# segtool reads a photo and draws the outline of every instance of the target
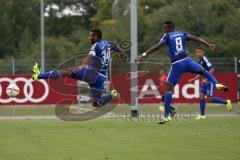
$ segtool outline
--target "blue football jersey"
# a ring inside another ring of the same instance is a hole
[[[102,65],[101,73],[105,75],[106,75],[106,74],[109,69],[110,58],[110,54],[111,46],[109,42],[105,40],[100,40],[100,41],[96,43],[92,46],[90,51],[89,54],[93,55],[101,59]]]
[[[187,56],[188,52],[188,50],[186,48],[186,42],[188,39],[188,34],[184,32],[176,31],[172,31],[174,32],[171,32],[164,34],[160,41],[160,43],[167,45],[168,45],[168,48],[169,56],[172,62],[182,57]]]
[[[206,56],[203,56],[199,61],[198,63],[202,66],[205,70],[210,71],[211,68],[212,70],[213,66]]]

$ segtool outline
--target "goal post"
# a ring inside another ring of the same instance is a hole
[[[137,31],[138,33],[137,26],[137,0],[131,0],[131,40],[132,44],[131,51],[131,114],[133,117],[137,117],[139,114],[138,101],[137,96],[138,98],[138,91],[137,70],[138,70],[137,65],[135,62],[135,60],[138,54],[138,40]]]

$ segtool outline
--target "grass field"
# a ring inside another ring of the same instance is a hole
[[[29,106],[24,105],[22,106],[17,105],[15,106],[0,106],[0,117],[23,116],[48,116],[55,115],[55,112],[54,105],[48,105],[44,106],[40,105],[33,106],[29,105]],[[208,103],[206,109],[206,113],[209,114],[232,114],[238,112],[240,112],[240,103],[236,104],[233,104],[233,107],[232,112],[227,112],[227,108],[223,105],[219,105]],[[199,112],[199,109],[198,104],[188,105],[190,104],[173,104],[178,107],[177,112],[181,114],[189,114],[190,110],[191,110],[192,114],[195,114]],[[159,104],[147,104],[143,105],[139,105],[139,109],[141,114],[154,114],[158,112],[158,108]],[[131,108],[127,105],[121,104],[113,110],[112,113],[116,114],[120,114],[129,113]],[[88,109],[93,109],[92,105],[86,104],[82,106],[72,106],[77,110],[79,109],[77,108]]]
[[[128,121],[113,119],[96,119],[91,121],[79,122],[66,122],[58,120],[0,120],[0,159],[3,160],[157,160],[161,159],[174,160],[227,160],[236,160],[240,159],[240,155],[239,151],[240,145],[240,117],[225,117],[221,118],[211,117],[203,121],[189,121],[171,122],[164,126],[157,125],[155,121],[150,122]]]

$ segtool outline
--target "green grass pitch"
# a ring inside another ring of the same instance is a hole
[[[172,160],[236,160],[240,159],[240,155],[239,151],[240,145],[240,117],[210,117],[206,120],[200,121],[175,121],[162,126],[158,125],[154,122],[128,121],[116,119],[96,119],[91,121],[79,122],[66,122],[58,120],[0,120],[0,159],[3,160],[157,160],[161,159]]]

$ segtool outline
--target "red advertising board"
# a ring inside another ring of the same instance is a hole
[[[160,75],[155,73],[149,73],[145,74],[138,75],[138,97],[139,103],[157,103],[161,102],[161,97],[160,93],[159,80]],[[201,84],[201,80],[196,80],[193,84],[189,84],[188,81],[189,79],[194,77],[194,74],[184,74],[181,78],[179,84],[175,86],[173,97],[173,102],[178,103],[198,103],[199,89]],[[219,90],[215,90],[215,96],[220,97],[224,99],[229,99],[233,102],[237,102],[237,96],[238,88],[237,75],[234,73],[223,73],[215,75],[219,83],[223,83],[229,87],[231,91],[226,92]],[[112,75],[112,83],[113,87],[120,91],[121,97],[121,103],[130,103],[131,99],[131,90],[134,91],[135,89],[134,87],[130,88],[131,80],[127,74],[119,74],[115,75]]]
[[[69,78],[57,80],[47,80],[33,81],[30,75],[2,75],[0,78],[0,105],[27,104],[54,104],[58,103],[63,100],[70,99],[73,103],[77,103],[77,96],[78,92],[77,81]],[[117,89],[121,96],[120,103],[131,103],[131,92],[137,92],[139,103],[157,103],[161,102],[161,96],[160,92],[161,88],[159,85],[159,79],[160,75],[156,73],[139,74],[138,79],[138,86],[134,87],[131,87],[131,78],[129,73],[125,74],[115,74],[111,76],[111,86]],[[200,80],[195,81],[193,84],[189,84],[188,81],[189,79],[194,77],[196,75],[190,74],[186,74],[181,77],[179,84],[175,86],[173,97],[173,102],[178,103],[198,103],[199,92],[199,88],[201,84]],[[237,95],[238,89],[237,75],[234,73],[222,73],[215,75],[219,82],[225,84],[230,87],[230,92],[225,92],[217,90],[215,96],[217,96],[225,99],[229,99],[233,102],[237,102]],[[15,98],[9,98],[6,94],[6,89],[9,84],[14,82],[19,86],[20,90],[20,94]]]
[[[11,75],[7,76],[4,75],[0,76],[0,105],[26,104],[56,104],[61,101],[65,99],[70,99],[73,103],[77,103],[77,81],[75,80],[70,79],[48,80],[33,81],[30,75]],[[11,83],[16,83],[20,89],[20,94],[15,98],[9,98],[6,93],[6,90],[7,86]]]

